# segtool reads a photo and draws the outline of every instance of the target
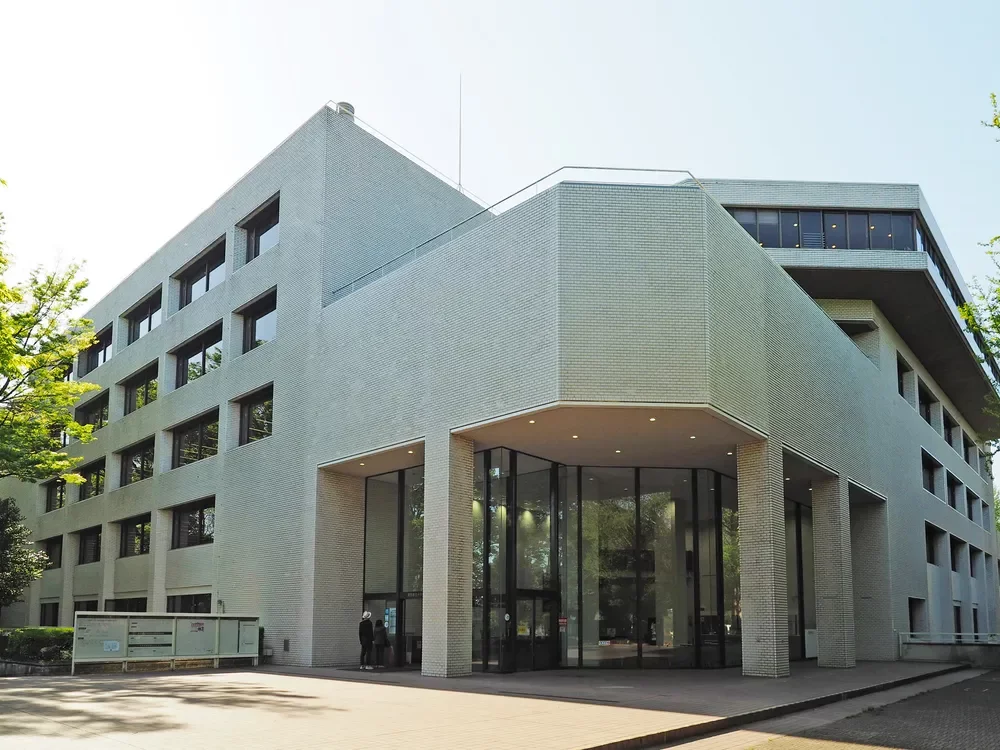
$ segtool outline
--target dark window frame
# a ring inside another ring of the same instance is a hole
[[[954,509],[958,510],[959,495],[961,490],[964,486],[960,480],[949,471],[946,471],[946,484],[948,505]]]
[[[148,554],[150,550],[151,524],[151,514],[143,515],[119,521],[120,531],[120,542],[119,557],[133,557]]]
[[[158,393],[158,363],[154,363],[130,378],[124,383],[125,395],[124,414],[127,415],[155,401]],[[140,396],[143,403],[139,404]],[[152,391],[152,397],[149,396]]]
[[[46,554],[48,559],[45,569],[50,570],[58,569],[62,567],[63,540],[62,534],[58,536],[52,537],[39,541],[39,544],[43,546],[43,550]],[[53,549],[57,550],[53,555]]]
[[[100,333],[96,334],[96,342],[82,353],[80,360],[80,376],[82,377],[92,372],[105,363],[110,359],[113,340],[113,333],[112,326],[108,324]]]
[[[101,525],[78,531],[79,540],[78,557],[77,565],[82,565],[96,563],[101,561],[102,529]],[[87,543],[90,538],[94,540],[93,546],[89,547]],[[88,548],[93,550],[93,558],[87,554]]]
[[[274,339],[257,340],[257,326],[260,320],[270,314],[275,313],[275,339],[276,337],[276,290],[272,290],[261,299],[244,309],[241,313],[243,320],[243,353],[246,353],[273,340]]]
[[[219,409],[214,409],[171,430],[173,440],[172,467],[174,469],[217,455],[219,447]],[[197,450],[197,457],[190,460],[181,460],[185,458],[182,449],[182,437],[196,434],[197,439],[194,444]],[[214,426],[214,446],[210,439],[212,426]]]
[[[260,256],[260,254],[271,248],[260,249],[260,243],[261,237],[273,228],[280,225],[280,194],[270,199],[253,212],[251,216],[240,224],[241,228],[245,230],[247,235],[246,258],[246,264]],[[279,243],[280,241],[280,227],[279,229]]]
[[[171,549],[180,549],[214,543],[214,537],[216,498],[212,496],[198,501],[174,508],[172,514]],[[197,514],[197,530],[196,541],[190,541],[191,534],[182,534],[181,520],[183,516]],[[206,510],[211,510],[212,522],[212,532],[207,532],[206,527]]]
[[[222,344],[223,335],[221,322],[215,325],[186,345],[177,350],[175,354],[177,364],[176,381],[176,388],[180,388],[189,383],[202,377],[212,370],[221,368],[221,360],[218,366],[208,368],[208,350],[218,346],[221,356],[224,356]],[[189,366],[191,358],[201,352],[201,372],[192,378]]]
[[[922,475],[922,487],[936,496],[936,480],[937,476],[936,472],[942,468],[942,464],[927,452],[922,450],[921,453]],[[927,487],[930,482],[931,486]]]
[[[64,508],[66,504],[66,480],[58,478],[45,483],[46,503],[46,513]]]
[[[107,425],[109,421],[109,390],[89,400],[78,408],[76,412],[76,421],[82,425],[93,425],[93,432],[101,429]]]
[[[80,473],[84,478],[84,482],[80,487],[80,491],[79,500],[82,501],[101,494],[105,491],[106,483],[106,459],[102,458],[80,469]]]
[[[106,600],[105,607],[106,611],[143,613],[147,611],[148,604],[147,597],[128,597],[117,599],[119,598]]]
[[[157,290],[144,300],[125,316],[127,321],[127,345],[131,345],[149,333],[160,325],[163,319],[162,308],[162,290]]]
[[[226,238],[223,236],[207,250],[202,258],[197,261],[176,277],[181,283],[180,310],[194,301],[193,292],[196,287],[204,285],[199,297],[206,293],[220,284],[225,280],[225,275],[214,284],[211,283],[212,273],[220,268],[225,269]]]
[[[907,375],[913,372],[913,369],[903,357],[897,351],[897,386],[899,395],[905,399],[905,379]]]
[[[938,402],[933,393],[923,382],[919,377],[917,383],[917,406],[920,416],[929,424],[933,425],[933,405]]]
[[[155,442],[154,438],[149,438],[120,452],[121,464],[120,486],[127,486],[151,478],[153,474],[155,461]],[[130,469],[135,458],[139,458],[139,478],[132,479]]]
[[[925,522],[925,546],[926,562],[933,565],[940,566],[937,544],[941,535],[947,533],[930,523]]]
[[[168,596],[167,601],[167,613],[182,613],[205,614],[211,613],[212,593],[202,593],[196,594],[185,594]]]
[[[239,445],[244,445],[264,439],[273,434],[273,383],[240,400]],[[270,419],[266,420],[267,432],[254,437],[254,433],[261,430],[251,429],[254,415],[253,411],[255,407],[270,405],[269,409]]]
[[[40,627],[59,627],[59,602],[44,602],[40,604]]]

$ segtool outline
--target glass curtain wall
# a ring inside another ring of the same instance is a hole
[[[816,657],[816,608],[813,551],[813,531],[811,507],[798,503],[785,500],[786,553],[786,567],[788,602],[788,636],[790,661]]]

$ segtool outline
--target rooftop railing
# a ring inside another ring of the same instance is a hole
[[[431,237],[361,277],[335,290],[328,301],[336,301],[400,268],[434,249],[455,239],[470,230],[492,220],[513,208],[559,184],[568,182],[613,185],[679,186],[704,190],[703,185],[687,170],[567,166],[555,170],[504,198],[478,211],[462,221]]]

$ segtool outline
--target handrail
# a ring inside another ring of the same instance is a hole
[[[700,189],[708,194],[701,182],[689,170],[641,168],[593,167],[572,165],[558,168],[513,193],[478,211],[472,215],[404,252],[355,280],[336,289],[327,302],[333,302],[367,285],[428,252],[434,243],[443,244],[457,237],[456,230],[467,228],[458,234],[483,223],[479,221],[472,226],[466,226],[482,217],[486,222],[528,199],[538,195],[542,190],[567,181],[566,174],[575,171],[586,171],[604,174],[611,173],[636,175],[645,177],[668,174],[685,176]],[[633,179],[623,183],[605,182],[601,184],[666,185],[677,186],[685,181],[668,182],[661,180],[642,181]]]

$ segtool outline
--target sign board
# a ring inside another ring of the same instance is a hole
[[[218,621],[210,619],[200,618],[190,620],[178,621],[176,635],[176,655],[181,656],[211,656],[215,653],[217,646]]]
[[[112,655],[124,655],[127,641],[127,620],[122,618],[93,616],[78,623],[74,633],[74,652],[79,658],[98,659]]]

